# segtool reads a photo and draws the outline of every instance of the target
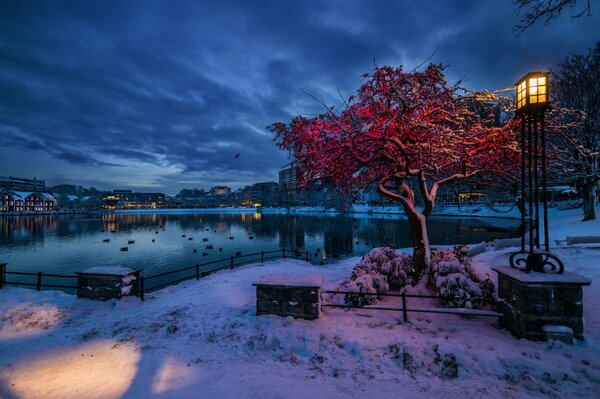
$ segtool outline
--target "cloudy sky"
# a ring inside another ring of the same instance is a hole
[[[473,89],[509,87],[525,72],[553,67],[572,51],[584,52],[599,40],[600,17],[594,16],[573,20],[567,15],[545,26],[541,23],[517,37],[511,29],[518,19],[509,0],[419,1],[350,1],[281,1],[173,1],[7,1],[0,1],[0,175],[45,178],[48,184],[70,183],[106,189],[127,188],[175,193],[185,187],[207,188],[222,183],[235,188],[258,181],[277,180],[278,169],[288,162],[285,154],[276,149],[265,127],[273,122],[319,111],[319,107],[303,90],[337,103],[339,90],[346,98],[361,84],[360,75],[375,63],[414,67],[435,53],[431,61],[448,65],[447,73],[451,79],[466,77],[467,86]]]

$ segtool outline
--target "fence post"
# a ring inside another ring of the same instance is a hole
[[[261,263],[264,262],[264,251],[261,251]]]
[[[1,264],[0,265],[0,289],[4,287],[6,276],[6,267],[7,263],[3,263]]]
[[[404,322],[406,322],[408,321],[407,308],[406,296],[404,292],[402,294],[402,302],[403,316]]]
[[[230,269],[233,270],[234,266],[234,258],[235,257],[231,256],[230,261]]]
[[[139,291],[139,295],[142,302],[144,301],[144,277],[142,276],[140,276],[138,289]]]
[[[195,265],[196,273],[196,280],[199,280],[199,268],[200,268],[199,264],[197,264]]]
[[[41,290],[42,274],[42,272],[38,272],[37,275],[36,290],[39,291]]]
[[[282,250],[282,258],[286,258],[285,249],[284,247]]]

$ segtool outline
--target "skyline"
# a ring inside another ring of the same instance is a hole
[[[288,162],[286,154],[276,149],[267,126],[276,121],[286,121],[298,114],[319,113],[321,106],[302,91],[324,97],[331,105],[340,104],[338,91],[347,99],[361,84],[360,76],[376,63],[413,68],[426,60],[447,65],[446,75],[453,81],[465,77],[465,86],[474,90],[507,88],[528,71],[553,69],[571,52],[586,52],[595,45],[598,16],[572,19],[568,13],[546,25],[540,22],[518,36],[511,29],[519,20],[510,2],[474,1],[437,2],[427,8],[411,2],[309,2],[301,3],[259,2],[228,2],[225,6],[186,2],[52,2],[4,3],[0,5],[0,116],[0,175],[43,178],[48,185],[71,184],[96,187],[101,190],[124,189],[164,192],[172,196],[181,189],[227,185],[234,189],[257,182],[277,180],[277,171]]]

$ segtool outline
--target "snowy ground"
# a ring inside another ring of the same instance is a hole
[[[494,326],[495,319],[439,315],[410,315],[410,323],[403,323],[399,314],[391,312],[327,310],[317,321],[307,321],[255,315],[255,291],[251,284],[268,275],[323,276],[325,288],[334,288],[347,277],[358,258],[347,259],[327,267],[318,267],[294,259],[246,266],[233,271],[223,271],[197,281],[190,281],[149,294],[143,304],[136,298],[103,302],[84,300],[59,292],[39,292],[13,287],[0,290],[0,397],[5,398],[280,398],[495,397],[499,398],[596,397],[600,386],[600,292],[594,287],[600,279],[599,248],[567,247],[557,249],[568,269],[591,278],[594,285],[584,288],[585,328],[586,341],[569,345],[558,342],[532,342],[515,338]],[[600,222],[577,223],[567,212],[556,216],[557,230],[564,226],[561,234],[575,235],[581,228],[600,232]],[[491,273],[489,267],[507,262],[507,250],[484,253],[474,258],[473,263],[480,273]]]

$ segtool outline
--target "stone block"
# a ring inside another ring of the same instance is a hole
[[[547,339],[544,330],[545,325],[557,325],[564,326],[572,331],[572,336],[582,339],[584,335],[582,286],[588,285],[592,282],[588,279],[573,273],[566,272],[562,275],[547,273],[526,273],[508,266],[502,266],[494,269],[498,274],[498,293],[499,299],[495,307],[504,315],[500,318],[500,323],[518,337],[536,340]]]
[[[273,314],[285,317],[290,316],[297,318],[310,319],[315,319],[319,317],[320,281],[317,286],[313,281],[307,282],[311,285],[293,285],[300,283],[306,283],[306,281],[296,281],[290,277],[289,284],[281,284],[287,281],[279,279],[276,281],[271,277],[266,284],[263,282],[255,284],[256,288],[256,309],[257,315],[269,314]]]
[[[100,300],[119,299],[125,296],[139,296],[139,280],[141,269],[136,270],[120,267],[96,267],[77,273],[77,296]]]

